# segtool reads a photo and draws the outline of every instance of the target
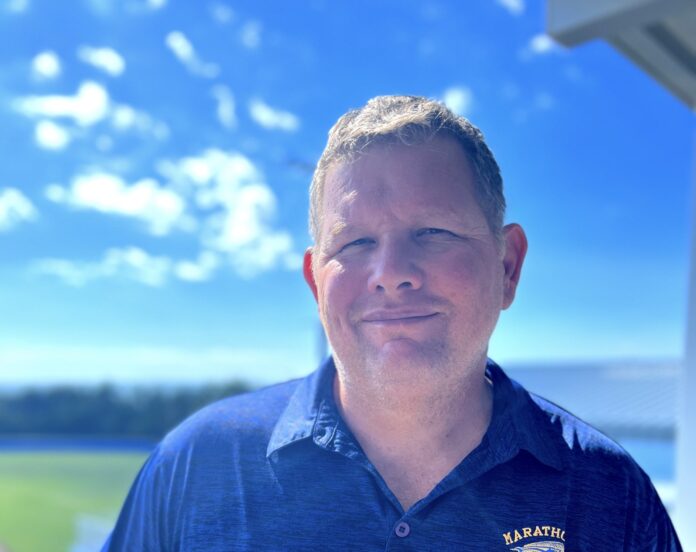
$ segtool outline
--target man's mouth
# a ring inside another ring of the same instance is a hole
[[[406,311],[377,311],[369,313],[363,317],[363,322],[375,324],[404,324],[424,322],[434,318],[440,314],[438,312]]]

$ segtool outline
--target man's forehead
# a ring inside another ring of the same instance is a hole
[[[426,201],[415,203],[411,202],[407,213],[401,213],[398,205],[389,201],[389,197],[384,197],[383,201],[377,200],[370,190],[362,190],[350,189],[344,194],[336,193],[327,198],[323,214],[324,224],[329,237],[333,237],[350,230],[360,229],[374,222],[376,215],[374,210],[364,207],[373,207],[375,203],[380,205],[379,214],[389,214],[397,218],[408,218],[407,222],[414,223],[450,220],[449,221],[462,223],[462,210],[456,203],[448,202],[431,203]],[[383,189],[374,191],[380,195],[387,196],[387,192]],[[375,188],[383,188],[381,185]]]

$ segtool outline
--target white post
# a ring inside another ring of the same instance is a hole
[[[685,351],[681,377],[679,409],[677,423],[677,495],[675,523],[684,550],[696,550],[696,166],[693,174],[692,194],[693,212],[691,222],[692,229],[691,250],[691,265],[690,269]],[[694,158],[696,164],[696,154]]]

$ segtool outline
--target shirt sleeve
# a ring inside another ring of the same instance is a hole
[[[652,525],[648,527],[645,536],[647,541],[640,550],[643,552],[682,552],[682,548],[675,530],[669,517],[661,503],[661,511],[655,518]]]
[[[102,552],[124,552],[131,551],[156,552],[169,549],[161,538],[166,535],[166,500],[162,500],[162,494],[166,492],[160,468],[160,452],[158,447],[153,452],[138,474],[131,488],[122,508],[113,531],[102,548]]]
[[[628,545],[625,550],[645,552],[683,552],[679,539],[666,509],[648,476],[641,470],[644,481],[642,490],[634,497],[636,501],[633,511],[633,515],[628,527],[629,533]]]

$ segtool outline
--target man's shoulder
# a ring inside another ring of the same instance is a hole
[[[582,472],[586,470],[595,473],[600,469],[607,475],[615,476],[620,472],[630,479],[637,478],[644,482],[647,478],[646,474],[632,457],[620,444],[586,421],[551,401],[534,393],[528,392],[529,396],[537,411],[547,425],[550,437],[560,450],[566,466]]]
[[[226,446],[251,445],[255,444],[265,446],[278,420],[281,416],[302,379],[296,379],[219,400],[204,407],[187,418],[165,436],[159,446],[161,451],[180,451],[185,448],[214,446],[219,449]]]
[[[649,476],[622,446],[593,426],[565,409],[529,391],[528,395],[540,421],[549,430],[544,432],[548,439],[552,439],[563,460],[563,468],[568,479],[569,487],[578,500],[590,508],[587,515],[596,517],[600,511],[603,518],[596,518],[598,527],[615,518],[625,525],[629,540],[626,549],[638,549],[638,542],[642,542],[640,549],[680,550],[675,534],[663,504]],[[648,541],[653,544],[646,547]]]

